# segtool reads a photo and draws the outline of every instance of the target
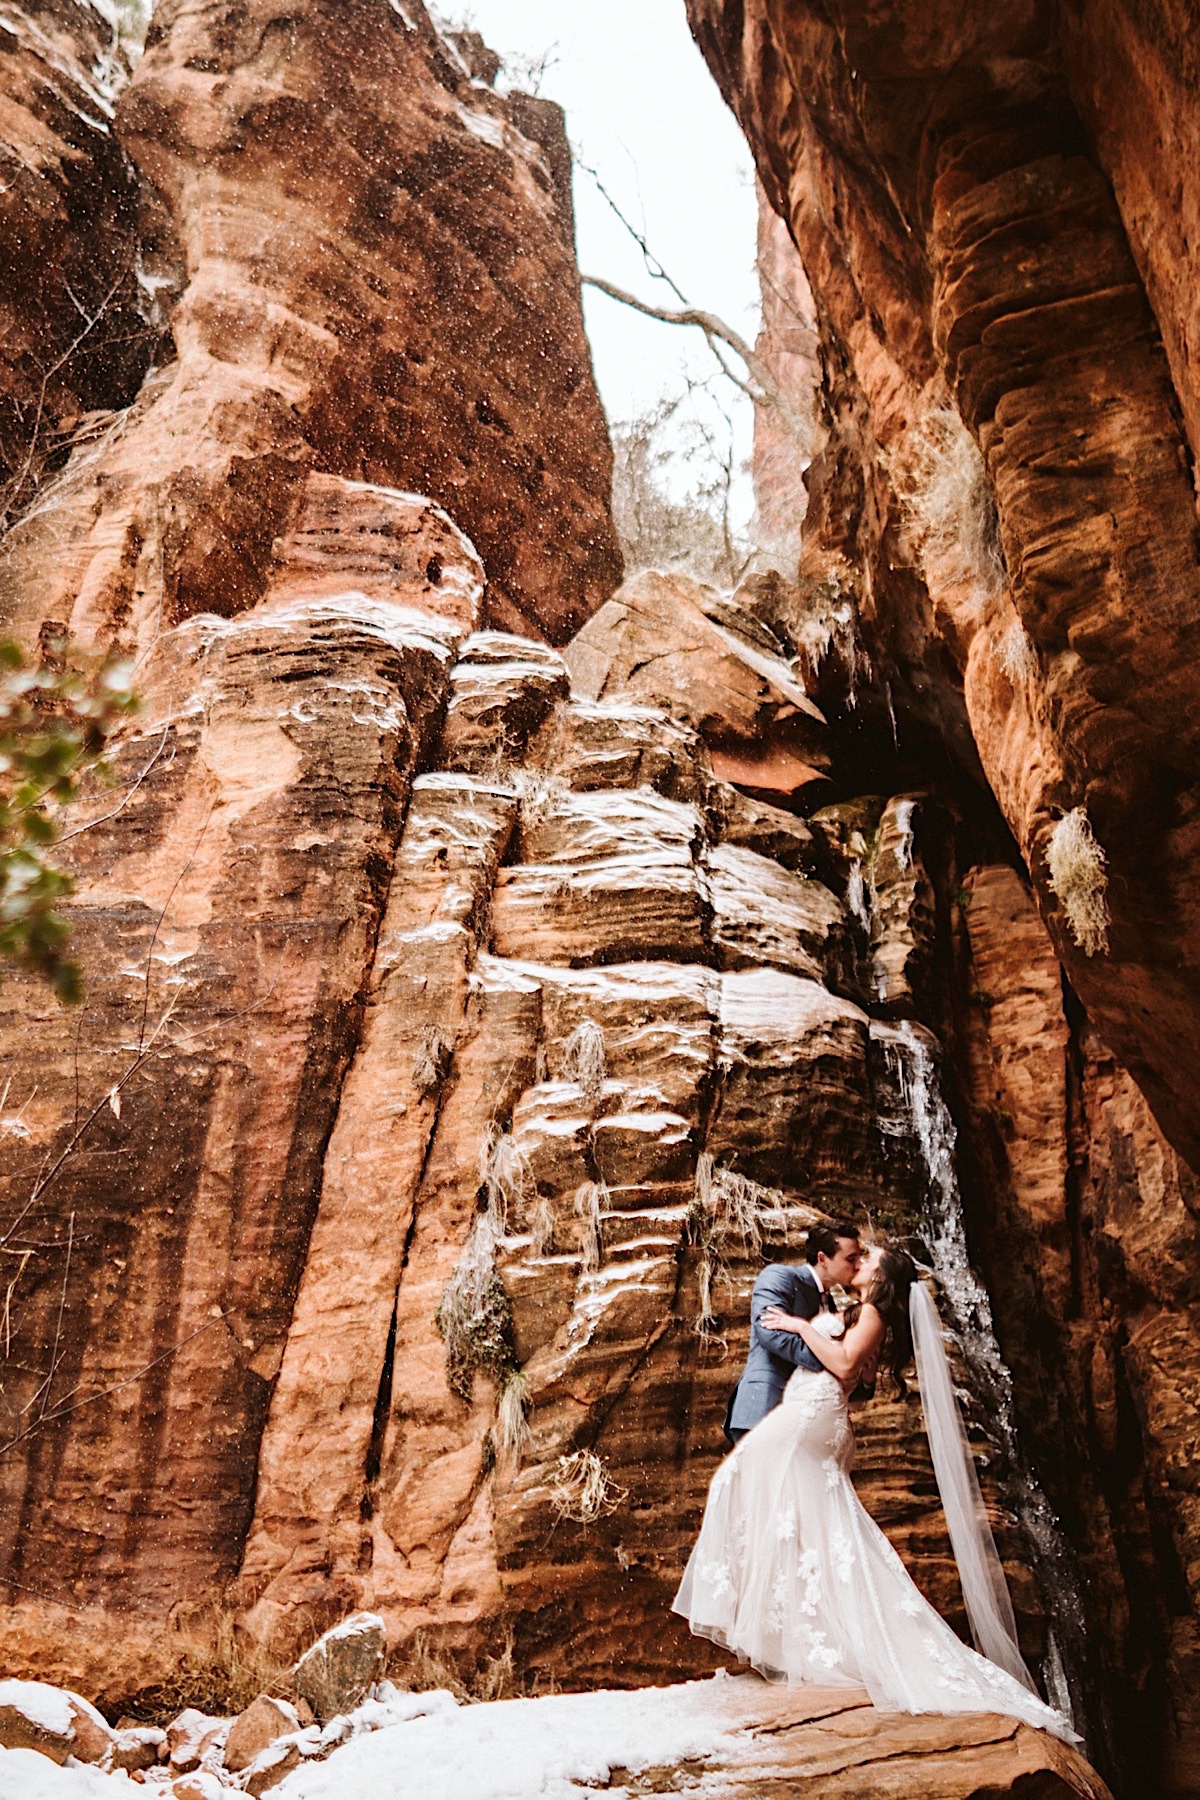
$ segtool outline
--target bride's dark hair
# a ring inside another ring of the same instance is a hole
[[[904,1396],[908,1391],[903,1372],[912,1359],[913,1347],[909,1303],[911,1289],[918,1276],[915,1263],[905,1251],[888,1247],[882,1253],[870,1290],[865,1297],[881,1313],[887,1332],[881,1360],[891,1375],[899,1395]],[[843,1317],[847,1330],[857,1319],[860,1309],[857,1305],[848,1309]]]

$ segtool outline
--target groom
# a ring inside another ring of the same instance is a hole
[[[836,1310],[829,1289],[850,1284],[862,1255],[857,1226],[841,1221],[830,1226],[816,1225],[808,1232],[804,1265],[770,1263],[757,1277],[751,1298],[751,1338],[746,1367],[726,1409],[725,1433],[734,1444],[780,1402],[787,1382],[797,1365],[818,1372],[823,1366],[797,1334],[764,1329],[759,1322],[763,1313],[773,1304],[795,1316],[811,1320],[820,1309]]]

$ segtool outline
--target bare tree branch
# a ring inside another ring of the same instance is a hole
[[[686,296],[653,252],[644,234],[635,227],[605,186],[597,171],[583,160],[576,147],[572,144],[572,155],[575,165],[588,175],[599,193],[624,228],[640,249],[648,272],[653,279],[662,280],[672,291],[683,306],[687,307],[689,303]]]
[[[799,437],[804,433],[804,421],[768,367],[741,335],[716,314],[694,307],[670,308],[656,306],[599,277],[583,275],[581,281],[617,302],[649,317],[669,324],[694,327],[702,331],[729,378],[757,404],[774,408],[780,413],[787,427]],[[744,363],[751,379],[747,383],[726,365],[717,348],[722,342],[732,349]]]
[[[142,1380],[155,1368],[176,1355],[202,1334],[224,1320],[226,1314],[222,1311],[219,1316],[208,1319],[178,1343],[145,1364],[128,1377],[95,1391],[72,1403],[75,1390],[50,1411],[41,1415],[31,1424],[0,1446],[0,1456],[3,1456],[42,1429],[60,1419]],[[5,1578],[0,1577],[0,1586]]]

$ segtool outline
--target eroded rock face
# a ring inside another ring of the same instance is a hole
[[[1085,1566],[1099,1625],[1092,1639],[1099,1664],[1140,1698],[1125,1720],[1136,1754],[1152,1759],[1166,1790],[1183,1794],[1195,1785],[1197,1728],[1194,1708],[1196,1559],[1191,1408],[1199,1367],[1195,1329],[1197,1178],[1166,1143],[1139,1091],[1072,1004],[1064,1005],[1060,970],[1022,881],[1010,867],[973,868],[966,884],[972,984],[971,1081],[981,1143],[991,1147],[989,1259],[1010,1357],[1025,1390],[1033,1448]],[[1158,1737],[1160,1708],[1168,1721]]]
[[[466,629],[478,566],[443,517],[383,492],[352,490],[355,516],[406,522],[392,600],[351,593],[301,600],[302,578],[280,573],[278,597],[236,620],[196,619],[162,640],[154,708],[120,765],[143,779],[78,842],[80,946],[98,969],[78,1046],[27,1036],[21,983],[5,986],[21,1109],[13,1121],[31,1168],[43,1144],[68,1153],[36,1216],[56,1248],[30,1264],[22,1338],[34,1429],[5,1456],[12,1574],[78,1611],[70,1632],[47,1607],[8,1609],[6,1650],[128,1686],[148,1680],[178,1640],[151,1627],[183,1598],[199,1608],[232,1578],[249,1627],[267,1636],[320,1613],[371,1607],[400,1646],[421,1630],[468,1651],[511,1622],[524,1668],[572,1681],[637,1680],[711,1665],[712,1652],[663,1621],[718,1457],[724,1395],[740,1363],[759,1244],[794,1257],[816,1210],[848,1206],[913,1217],[922,1181],[887,1034],[871,1017],[872,934],[818,871],[820,833],[720,784],[695,733],[640,699],[577,699],[562,661],[540,644]],[[862,1420],[864,1491],[930,1593],[956,1619],[959,1603],[916,1403],[879,1400]],[[482,1241],[504,1338],[499,1363],[447,1320],[447,1298]],[[105,1597],[118,1577],[142,1616],[113,1669]],[[1017,1535],[1004,1536],[1031,1655],[1044,1631]],[[38,1409],[64,1281],[72,1303],[44,1418]],[[292,536],[304,580],[322,581],[312,528]],[[881,848],[911,899],[920,859]],[[925,915],[893,900],[889,930],[927,931]],[[9,1218],[26,1202],[28,1176],[13,1174]],[[129,1524],[118,1541],[99,1521],[114,1505]],[[86,1406],[57,1416],[57,1392],[86,1394]],[[374,529],[364,538],[363,583],[376,568]],[[188,1495],[186,1534],[171,1515],[174,1494]],[[76,1072],[85,1131],[73,1147]],[[330,494],[321,477],[311,517],[324,518]]]
[[[959,707],[1035,882],[1058,952],[1097,1026],[1140,1083],[1177,1149],[1196,1156],[1196,1095],[1185,1065],[1196,1027],[1200,933],[1189,790],[1196,777],[1195,653],[1200,614],[1191,459],[1195,372],[1183,349],[1195,327],[1193,285],[1168,271],[1186,232],[1186,182],[1170,176],[1190,165],[1183,67],[1169,52],[1183,19],[1169,14],[1154,31],[1124,8],[1007,8],[1002,13],[959,0],[913,15],[904,10],[691,0],[693,28],[752,143],[769,197],[789,222],[822,313],[831,438],[814,468],[806,556],[813,578],[842,575],[858,590],[860,626],[902,709],[961,754]],[[1085,955],[1048,883],[1046,856],[1056,818],[1082,806],[1108,859],[1109,953]],[[1154,97],[1135,132],[1123,95],[1132,81]],[[994,501],[1007,578],[985,541]]]
[[[953,1050],[961,1021],[945,1000],[945,963],[964,950],[934,804],[908,784],[812,814],[837,774],[827,724],[806,691],[777,582],[756,578],[732,599],[671,576],[614,587],[605,444],[580,333],[561,136],[552,110],[489,93],[480,50],[464,41],[475,84],[415,5],[172,1],[160,14],[118,122],[187,259],[170,357],[41,494],[6,543],[4,617],[29,635],[53,617],[88,640],[136,645],[146,709],[66,847],[77,878],[77,948],[92,977],[87,1009],[70,1019],[15,977],[0,988],[2,1243],[17,1259],[5,1340],[0,1565],[10,1581],[0,1640],[7,1661],[121,1696],[160,1679],[222,1607],[265,1637],[369,1606],[401,1648],[422,1631],[476,1661],[512,1627],[522,1678],[631,1683],[713,1665],[664,1612],[697,1525],[762,1249],[795,1257],[817,1210],[862,1209],[903,1235],[919,1225],[929,1180],[894,1023],[917,1017]],[[1079,1503],[1119,1634],[1129,1551],[1158,1579],[1157,1520],[1195,1562],[1190,1473],[1172,1432],[1147,1433],[1155,1505],[1111,1500],[1129,1443],[1127,1396],[1174,1417],[1187,1405],[1188,1185],[1124,1072],[1095,1055],[1072,1087],[1079,1030],[1055,1020],[1045,945],[991,865],[976,856],[974,957],[1023,956],[985,1052],[1023,1134],[1010,1178],[1021,1278],[1071,1240],[1080,1182],[1094,1180],[1102,1238],[1134,1239],[1134,1147],[1166,1216],[1170,1293],[1124,1328],[1086,1333],[1089,1393],[1047,1374],[1054,1405],[1088,1407],[1118,1448]],[[860,1419],[861,1488],[937,1605],[962,1624],[916,1404],[881,1398]],[[1034,706],[992,698],[1010,733],[988,767],[1034,808],[1065,752]],[[1030,1656],[1046,1648],[1046,1623],[984,1417],[977,1438]],[[1074,1346],[1072,1307],[1093,1266],[1082,1253],[1047,1280],[1045,1365]],[[1142,1661],[1172,1631],[1177,1670],[1192,1651],[1182,1614],[1141,1623]],[[920,1779],[976,1748],[920,1729]],[[975,640],[971,593],[957,595],[955,653]],[[952,684],[931,690],[929,716],[969,715]],[[1018,1049],[1030,1021],[1042,1040],[1031,1089]],[[1094,1126],[1084,1152],[1071,1108],[1084,1093]],[[1021,1772],[1045,1776],[1023,1739]]]
[[[0,341],[5,347],[0,389],[0,525],[5,525],[34,497],[49,462],[76,433],[85,437],[96,428],[96,415],[129,403],[149,361],[157,333],[152,329],[148,294],[138,286],[139,196],[135,173],[113,130],[115,99],[127,71],[113,28],[86,0],[40,0],[35,4],[6,7],[0,37],[0,91],[4,96],[2,137],[6,172],[0,198]]]
[[[24,1331],[54,1349],[49,1362],[6,1363],[5,1391],[17,1420],[2,1460],[6,1554],[11,1574],[61,1606],[95,1603],[114,1588],[160,1617],[180,1600],[208,1600],[237,1572],[266,1402],[279,1369],[342,1081],[362,1024],[362,1001],[414,771],[435,735],[469,601],[482,598],[476,558],[463,538],[435,514],[427,547],[443,559],[444,580],[381,601],[358,595],[281,602],[228,621],[201,616],[160,641],[143,719],[116,759],[117,790],[100,792],[69,849],[78,885],[76,940],[92,974],[88,1008],[75,1020],[15,980],[0,989],[7,1087],[4,1229],[15,1246],[47,1225],[55,1244],[28,1257]],[[56,1152],[40,1175],[34,1145],[53,1142]],[[451,618],[422,604],[451,592]]]
[[[572,641],[567,658],[579,695],[599,701],[613,695],[655,703],[667,702],[675,715],[705,735],[717,774],[770,796],[790,798],[819,785],[827,763],[826,724],[776,642],[767,647],[751,640],[746,629],[733,633],[720,622],[721,598],[686,574],[646,571],[628,581]]]
[[[170,319],[175,354],[38,500],[42,511],[8,542],[0,609],[23,631],[53,617],[94,643],[117,636],[144,649],[160,631],[201,610],[231,616],[262,600],[281,538],[293,529],[308,470],[431,494],[473,538],[489,566],[491,616],[553,638],[564,638],[611,592],[620,568],[609,512],[610,451],[583,334],[570,220],[562,205],[562,122],[546,103],[529,111],[475,83],[417,4],[398,12],[383,0],[313,0],[299,10],[264,0],[255,7],[161,6],[140,64],[120,103],[116,129],[179,238],[184,286]]]
[[[669,716],[637,701],[576,699],[536,647],[486,634],[466,641],[447,717],[438,761],[475,763],[475,739],[455,713],[479,719],[482,690],[493,729],[491,770],[439,768],[417,778],[380,938],[363,1036],[330,1144],[326,1183],[263,1445],[242,1583],[258,1630],[331,1595],[379,1609],[401,1637],[432,1628],[467,1643],[490,1618],[517,1621],[525,1663],[575,1679],[616,1666],[626,1681],[707,1658],[662,1619],[720,1442],[715,1432],[758,1261],[748,1244],[729,1240],[718,1195],[696,1200],[701,1158],[758,1182],[782,1248],[813,1215],[804,1193],[876,1187],[883,1163],[876,1086],[886,1075],[868,1017],[853,1000],[867,953],[837,897],[814,877],[718,839],[726,810],[702,750]],[[434,1320],[479,1227],[479,1194],[500,1191],[495,1267],[510,1311],[519,1429],[497,1424],[498,1390],[481,1370],[466,1401],[452,1393]],[[944,1545],[923,1504],[891,1481],[892,1518],[928,1579],[953,1607]],[[926,1476],[917,1416],[899,1409],[880,1437],[909,1444],[915,1489]],[[605,1485],[596,1516],[573,1518],[572,1482],[585,1455]],[[597,1606],[598,1593],[619,1582],[620,1614]]]
[[[818,399],[821,382],[818,349],[819,341],[811,289],[787,226],[759,188],[758,197],[757,263],[763,317],[755,349],[786,403],[755,407],[753,466],[755,510],[750,532],[757,565],[776,569],[794,580],[801,556],[803,519],[808,501],[803,479],[825,436]]]
[[[857,721],[827,671],[870,652],[860,699],[884,766],[899,761],[913,785],[943,781],[946,755],[957,770],[960,810],[987,839],[982,773],[1010,826],[1050,936],[1044,936],[999,833],[985,850],[959,832],[937,897],[943,951],[955,935],[957,991],[934,1003],[959,1065],[977,1187],[972,1209],[1035,1457],[1088,1569],[1093,1649],[1109,1667],[1129,1765],[1183,1794],[1195,1785],[1191,1560],[1195,1436],[1178,1425],[1192,1377],[1189,1319],[1200,1262],[1192,1189],[1198,1148],[1191,1054],[1200,991],[1191,790],[1195,780],[1195,641],[1200,622],[1193,473],[1196,430],[1195,299],[1190,273],[1191,38],[1178,8],[1147,18],[1122,5],[988,9],[964,0],[924,9],[808,6],[804,0],[689,0],[693,28],[753,147],[764,187],[800,250],[819,316],[827,440],[811,468],[799,594],[825,665],[815,684],[839,753]],[[932,1016],[920,919],[898,875],[890,891],[908,916],[888,926],[886,895],[873,908],[875,992],[901,1015]],[[1063,856],[1059,820],[1084,813],[1101,851]],[[1111,914],[1106,945],[1082,918],[1089,895]],[[849,600],[847,641],[834,629]]]

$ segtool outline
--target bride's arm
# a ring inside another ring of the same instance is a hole
[[[863,1370],[875,1357],[885,1334],[884,1321],[875,1307],[866,1303],[856,1324],[840,1339],[832,1339],[811,1323],[773,1308],[769,1320],[765,1314],[763,1321],[770,1329],[790,1331],[801,1337],[826,1369],[843,1381],[856,1381]]]

